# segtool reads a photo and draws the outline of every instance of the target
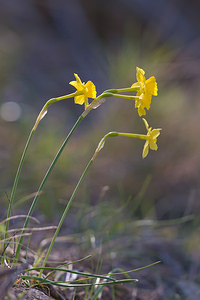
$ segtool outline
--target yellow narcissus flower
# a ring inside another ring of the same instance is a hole
[[[72,81],[68,84],[70,84],[76,88],[78,92],[81,92],[81,94],[77,96],[74,97],[74,100],[76,104],[80,104],[81,106],[84,102],[85,106],[85,110],[87,108],[89,104],[88,102],[88,98],[96,99],[96,88],[94,84],[90,81],[88,81],[85,85],[84,81],[83,83],[77,74],[74,74],[76,81]]]
[[[137,67],[136,70],[137,83],[135,83],[130,87],[134,87],[139,85],[139,88],[137,92],[137,96],[139,96],[139,100],[138,98],[135,103],[135,107],[138,108],[138,112],[139,116],[146,115],[145,107],[148,111],[149,110],[151,102],[152,96],[157,96],[157,90],[158,92],[156,80],[154,76],[151,76],[147,81],[144,75],[145,73],[143,69]]]
[[[162,129],[153,129],[150,127],[149,129],[149,126],[146,120],[143,118],[144,123],[147,130],[146,141],[143,150],[142,157],[144,158],[148,155],[149,149],[150,148],[152,150],[156,150],[158,149],[157,142],[157,138],[160,134],[160,130]]]

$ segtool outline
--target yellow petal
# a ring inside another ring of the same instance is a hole
[[[76,79],[76,81],[71,81],[69,84],[75,87],[78,91],[82,91],[84,88],[84,86],[79,77],[77,74],[74,74],[74,75]]]
[[[88,89],[87,96],[87,97],[95,99],[93,98],[96,98],[96,93],[97,95],[96,90],[96,88],[92,81],[88,81],[85,85],[85,89],[86,88]]]
[[[147,130],[148,132],[149,130],[149,126],[147,121],[145,121],[147,120],[143,118],[143,121]]]
[[[141,104],[141,100],[139,99],[135,101],[135,108],[138,108]]]
[[[146,112],[143,106],[141,104],[138,108],[138,113],[141,118],[142,115],[146,115]]]
[[[85,101],[85,95],[78,95],[80,96],[75,96],[74,101],[77,105],[78,104],[82,105]]]
[[[160,130],[162,129],[153,129],[151,133],[151,135],[152,139],[157,138],[160,134]]]
[[[157,150],[158,148],[157,143],[156,145],[156,141],[150,140],[149,143],[150,149],[153,150]]]
[[[143,99],[143,103],[144,107],[148,109],[149,111],[150,108],[152,96],[151,94],[146,94],[148,93],[144,94]]]
[[[135,88],[133,87],[138,86],[138,82],[137,82],[133,84],[132,83],[131,88]]]
[[[156,80],[154,76],[150,77],[150,78],[146,80],[145,84],[146,88],[146,92],[151,95],[157,96],[157,90],[158,92],[157,84]]]
[[[145,71],[143,69],[136,67],[136,75],[138,82],[144,84],[145,80],[146,80],[144,75],[145,73]]]
[[[74,75],[76,79],[78,85],[82,86],[83,84],[81,80],[77,74],[75,72]]]
[[[149,149],[149,145],[148,141],[146,141],[143,149],[142,157],[144,158],[148,155]]]
[[[76,81],[72,81],[68,83],[73,86],[78,90],[78,83]]]

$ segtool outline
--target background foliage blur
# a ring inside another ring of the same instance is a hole
[[[87,215],[89,206],[95,210],[96,204],[106,205],[106,210],[102,208],[102,214],[126,202],[130,216],[138,218],[172,219],[192,214],[198,216],[200,211],[199,192],[199,174],[200,168],[199,151],[200,141],[199,137],[200,51],[199,1],[173,0],[104,0],[100,1],[86,0],[42,0],[8,0],[0,0],[0,143],[1,203],[6,208],[8,204],[8,197],[22,150],[29,132],[39,111],[47,99],[72,92],[73,88],[68,84],[73,79],[73,73],[77,73],[83,81],[92,80],[96,85],[98,94],[107,88],[124,87],[130,86],[135,81],[136,65],[146,70],[147,79],[154,74],[158,82],[159,96],[153,99],[151,109],[147,114],[147,120],[153,128],[163,128],[158,144],[159,148],[157,152],[151,151],[147,159],[141,160],[143,142],[119,138],[108,141],[86,178],[74,205],[77,211],[77,218],[83,211]],[[78,129],[63,154],[49,181],[39,202],[40,212],[51,218],[56,217],[73,190],[74,186],[103,135],[112,130],[139,133],[146,133],[143,123],[139,118],[132,102],[118,99],[108,99],[103,105],[89,115]],[[25,198],[35,192],[58,148],[74,122],[84,108],[74,104],[72,99],[52,106],[46,117],[41,123],[33,140],[20,179],[14,210],[27,208],[30,201]],[[1,218],[5,217],[7,210],[1,210]]]

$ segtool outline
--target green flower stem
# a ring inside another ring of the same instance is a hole
[[[80,92],[76,92],[74,93],[55,98],[52,98],[46,102],[39,114],[33,127],[30,133],[20,160],[16,174],[13,185],[9,202],[9,204],[7,216],[7,220],[6,225],[4,238],[6,241],[7,238],[7,234],[9,227],[9,222],[11,214],[12,205],[14,200],[16,191],[18,184],[19,179],[21,171],[25,157],[26,153],[34,133],[35,132],[38,125],[41,120],[45,115],[47,112],[47,108],[54,103],[63,100],[76,96],[80,94]],[[3,255],[2,260],[2,266],[4,263],[4,256],[6,255]],[[4,250],[6,246],[6,242],[5,240],[3,248]]]
[[[138,96],[120,95],[116,93],[119,91],[133,91],[133,88],[126,88],[128,89],[114,90],[107,90],[105,91],[92,101],[91,103],[86,109],[83,113],[84,118],[91,110],[96,108],[101,105],[104,101],[104,99],[102,102],[102,98],[111,97],[115,97],[124,98],[130,100],[138,100],[139,98]]]
[[[24,229],[27,228],[29,221],[41,191],[48,177],[67,143],[69,139],[78,125],[90,111],[91,109],[95,108],[95,105],[102,104],[100,100],[104,97],[109,97],[113,96],[128,99],[135,100],[139,97],[135,96],[120,95],[108,92],[109,91],[121,92],[122,91],[133,91],[133,88],[129,88],[127,89],[109,90],[104,92],[95,99],[93,101],[89,106],[83,113],[74,125],[72,129],[61,147],[55,157],[48,170],[41,183],[27,215],[22,232],[22,235],[19,241],[17,248],[14,262],[16,263],[18,259],[24,237],[23,238]],[[68,98],[74,97],[82,93],[77,91],[71,94],[56,98],[53,98],[47,101],[40,112],[33,128],[30,135],[23,153],[22,158],[19,165],[14,184],[8,212],[8,219],[11,214],[11,209],[14,197],[18,182],[21,169],[23,164],[24,158],[31,140],[34,133],[39,123],[44,116],[47,112],[47,108],[51,105],[59,101],[64,100]],[[5,237],[7,237],[7,233],[9,225],[9,220],[6,225],[7,230],[6,231]],[[5,258],[2,258],[2,262],[3,260]],[[137,89],[137,87],[134,88]]]
[[[25,155],[33,135],[38,125],[41,120],[45,115],[49,106],[59,101],[74,97],[80,94],[80,92],[76,92],[71,94],[55,98],[52,98],[46,102],[39,114],[33,127],[30,134],[23,153],[22,156],[17,172],[15,179],[11,196],[9,208],[7,217],[9,218],[11,214],[11,209],[15,194],[19,178]],[[84,117],[80,116],[67,137],[60,149],[61,152],[56,154],[57,155],[48,170],[42,182],[34,199],[26,219],[23,229],[27,227],[30,217],[34,208],[40,193],[53,167],[61,153],[72,134],[80,122]],[[15,262],[17,261],[23,240],[23,236],[22,236],[18,244],[17,251],[15,257]],[[9,224],[9,219],[6,225],[6,232],[5,236],[7,237],[7,233]]]
[[[16,190],[18,183],[20,174],[24,160],[27,150],[31,141],[32,137],[34,133],[34,130],[32,129],[29,136],[27,141],[23,152],[21,158],[20,163],[19,163],[15,178],[11,194],[9,201],[8,211],[7,215],[7,219],[5,229],[4,241],[3,250],[6,248],[6,244],[7,244],[6,240],[8,235],[9,223],[13,201],[15,196]],[[4,265],[4,262],[5,252],[2,257],[2,265]]]
[[[79,180],[70,198],[60,220],[49,247],[47,253],[43,262],[42,267],[43,268],[46,266],[47,261],[52,249],[58,234],[60,230],[64,220],[70,207],[72,202],[79,187],[87,172],[93,162],[93,159],[91,159],[86,167]],[[40,275],[41,277],[43,270],[43,269],[41,269],[39,277]]]
[[[148,139],[147,135],[138,134],[126,133],[117,132],[117,136],[121,136],[128,137],[136,138],[146,140]]]
[[[121,136],[135,138],[147,140],[148,139],[147,135],[138,134],[126,133],[118,132],[112,131],[114,132],[110,132],[103,137],[99,143],[97,148],[92,158],[93,160],[97,157],[96,156],[101,150],[104,146],[105,142],[108,137],[112,137]]]
[[[110,93],[119,93],[128,92],[139,91],[137,90],[141,88],[140,87],[139,85],[135,85],[137,86],[127,88],[115,89],[110,89],[105,91],[107,94],[107,92]]]
[[[28,213],[23,227],[22,234],[24,233],[25,228],[27,228],[29,222],[30,216],[31,216],[37,201],[41,191],[42,190],[47,179],[57,161],[61,154],[67,143],[74,131],[82,120],[85,118],[81,115],[76,122],[60,148],[50,166],[43,179],[41,183],[34,199]],[[21,237],[18,244],[15,256],[15,258],[14,262],[16,263],[18,259],[21,248],[23,241],[24,237],[22,235]]]
[[[47,261],[51,252],[56,239],[60,231],[62,225],[64,221],[72,202],[78,189],[84,178],[86,174],[93,162],[97,155],[103,147],[106,139],[109,137],[123,136],[128,137],[144,139],[148,138],[147,137],[146,135],[134,134],[128,133],[110,132],[104,136],[101,140],[93,156],[86,167],[79,180],[68,202],[60,220],[56,230],[52,239],[46,255],[42,265],[39,277],[41,277],[42,276],[43,268],[45,268]]]
[[[30,217],[33,211],[41,191],[47,179],[58,159],[69,139],[78,125],[93,108],[95,103],[96,105],[101,98],[105,97],[104,93],[103,93],[97,97],[86,110],[82,114],[74,125],[66,139],[56,155],[40,185],[35,197],[30,208],[26,219],[24,225],[22,232],[23,233],[25,232],[23,231],[28,225]],[[22,158],[19,165],[18,171],[16,176],[12,194],[13,195],[10,201],[9,212],[8,218],[10,217],[11,213],[11,209],[16,189],[20,173],[25,155],[33,134],[42,118],[44,117],[47,112],[47,108],[51,105],[59,101],[63,100],[80,95],[82,93],[77,91],[73,93],[68,95],[67,95],[55,98],[52,98],[46,102],[39,114],[29,137],[27,144],[23,153]],[[19,241],[16,252],[14,262],[16,263],[18,259],[22,244],[24,238],[23,234]],[[8,221],[6,233],[6,238],[7,236],[7,232],[9,224],[9,221]],[[2,258],[2,262],[3,260],[5,258]],[[110,96],[109,94],[108,97]]]
[[[119,94],[107,92],[102,93],[104,94],[104,97],[115,97],[122,98],[130,100],[138,100],[139,98],[139,96],[132,96]]]
[[[47,101],[40,112],[37,118],[34,126],[33,128],[35,131],[37,127],[42,118],[46,115],[47,111],[47,108],[51,105],[59,101],[64,100],[71,98],[72,98],[81,94],[82,93],[77,91],[75,92],[70,94],[55,98],[52,98]]]

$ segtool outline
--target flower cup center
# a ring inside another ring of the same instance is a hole
[[[85,87],[85,93],[88,93],[88,88]]]

